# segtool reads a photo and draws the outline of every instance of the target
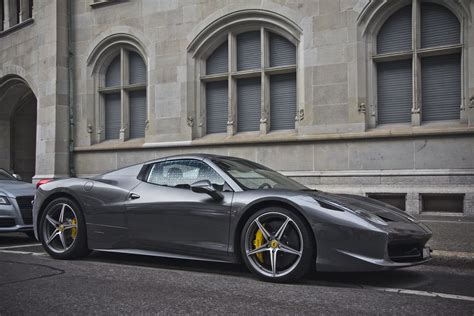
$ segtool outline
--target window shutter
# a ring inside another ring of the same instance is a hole
[[[454,120],[460,118],[461,90],[461,69],[460,62],[461,58],[460,54],[453,54],[449,55],[428,57],[422,59],[422,121]]]
[[[130,91],[129,94],[130,119],[130,138],[141,138],[145,136],[145,131],[147,116],[146,91]]]
[[[289,74],[275,75],[270,77],[270,102],[271,130],[294,129],[295,127],[296,105],[296,73]]]
[[[237,66],[238,70],[257,69],[261,67],[261,54],[260,31],[253,31],[249,32],[243,33],[237,36]]]
[[[384,23],[377,36],[377,53],[380,54],[393,52],[408,51],[412,50],[412,19],[411,6],[406,6],[395,13]]]
[[[218,81],[214,82],[210,82],[206,84],[206,116],[207,134],[218,133],[225,133],[227,130],[228,108],[228,81]]]
[[[109,94],[105,95],[105,140],[114,139],[118,139],[119,137],[121,126],[121,98],[119,93],[115,93],[113,94]]]
[[[429,3],[423,3],[421,6],[421,44],[422,48],[455,44],[459,44],[461,40],[460,29],[460,23],[456,16],[448,9],[440,5]]]
[[[228,43],[226,40],[222,45],[217,48],[208,58],[206,62],[206,74],[213,74],[224,73],[228,72]]]
[[[237,83],[237,107],[238,117],[237,128],[238,132],[253,131],[258,131],[260,128],[261,106],[261,77],[257,78],[240,79]]]
[[[402,60],[398,61],[379,63],[377,66],[377,86],[378,108],[378,123],[383,124],[409,122],[411,121],[412,95],[412,60]]]
[[[291,65],[296,65],[296,49],[295,45],[283,37],[276,34],[270,33],[269,39],[270,41],[270,67],[284,66]]]
[[[145,64],[143,60],[139,54],[135,52],[129,52],[129,84],[146,83],[147,81],[147,69]]]
[[[120,68],[121,68],[120,63],[120,55],[116,56],[118,57],[115,57],[108,67],[106,73],[105,79],[106,85],[107,87],[120,86],[121,82],[121,78],[120,73],[121,75]]]

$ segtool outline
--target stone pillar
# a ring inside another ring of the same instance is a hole
[[[45,32],[39,39],[39,57],[38,64],[42,65],[42,73],[39,78],[42,83],[39,87],[37,95],[38,103],[36,169],[34,181],[43,178],[63,178],[69,176],[69,116],[68,83],[68,46],[67,1],[44,1],[43,10],[49,13],[49,18],[41,21],[41,28],[55,31]]]
[[[418,193],[411,192],[407,194],[406,199],[406,210],[408,213],[415,214],[420,214],[421,212],[421,208],[420,197]]]

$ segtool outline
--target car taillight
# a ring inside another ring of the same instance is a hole
[[[52,181],[54,179],[41,179],[41,180],[37,182],[36,187],[37,189],[42,185]]]

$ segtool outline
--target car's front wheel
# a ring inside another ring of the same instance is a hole
[[[87,246],[86,230],[84,217],[79,207],[76,202],[68,198],[58,198],[49,203],[43,213],[40,221],[39,238],[46,251],[53,257],[57,259],[73,259],[85,256],[90,252]]]
[[[243,228],[241,236],[241,250],[244,261],[249,269],[258,276],[265,280],[275,282],[289,282],[296,281],[308,272],[314,263],[315,253],[314,239],[312,233],[305,223],[298,215],[291,211],[284,208],[276,207],[268,207],[257,212],[249,218]]]

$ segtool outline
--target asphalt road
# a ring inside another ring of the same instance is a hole
[[[474,315],[474,269],[427,265],[383,273],[314,273],[298,284],[275,284],[259,281],[239,265],[213,263],[94,252],[87,259],[72,261],[53,260],[43,252],[41,246],[31,245],[37,243],[19,234],[0,235],[0,315],[37,314],[139,314],[147,313],[160,314],[283,314],[395,314]]]

